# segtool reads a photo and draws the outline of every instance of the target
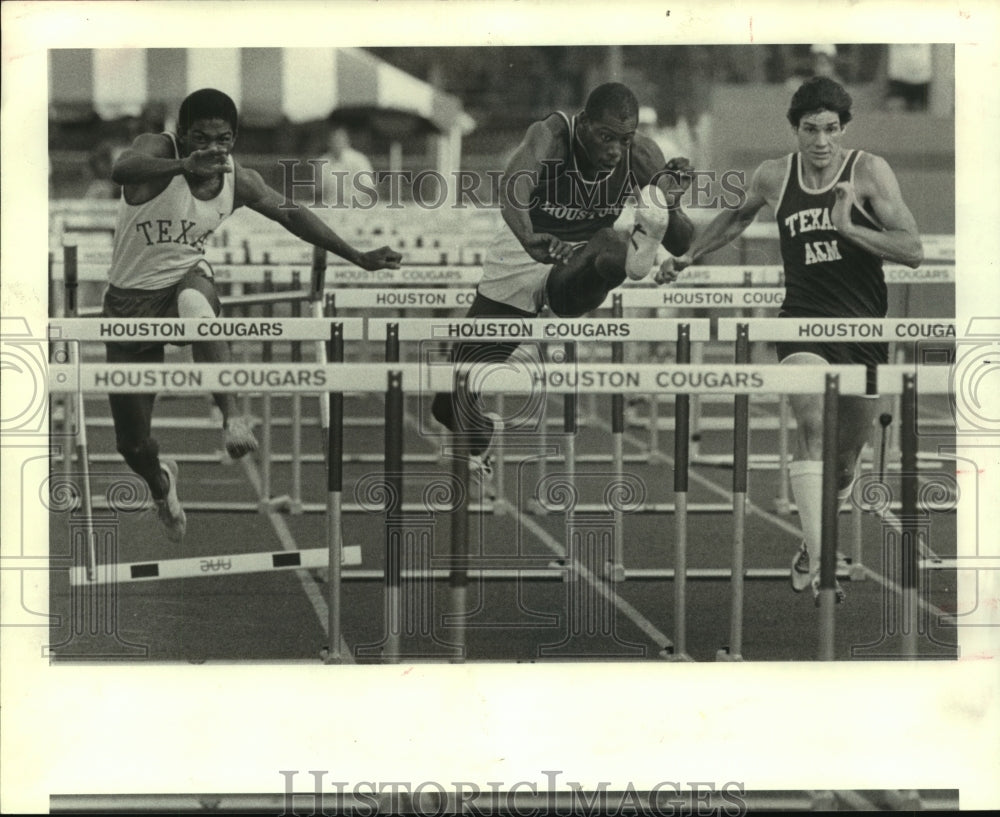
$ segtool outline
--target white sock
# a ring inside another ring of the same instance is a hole
[[[804,541],[809,555],[811,572],[816,572],[820,563],[820,550],[822,530],[822,483],[823,465],[822,461],[793,461],[789,466],[789,474],[790,484],[797,508]]]

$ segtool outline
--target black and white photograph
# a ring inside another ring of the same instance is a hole
[[[999,586],[994,538],[1000,357],[995,225],[996,11],[908,5],[906,23],[870,3],[762,7],[630,5],[631,24],[595,4],[449,3],[154,3],[4,4],[3,187],[3,801],[30,813],[748,813],[763,810],[982,810],[996,807]]]

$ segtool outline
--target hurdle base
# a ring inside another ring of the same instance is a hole
[[[658,658],[665,661],[672,662],[694,662],[694,659],[686,652],[676,652],[673,645],[668,645],[658,653]]]
[[[607,562],[605,565],[605,574],[612,582],[621,583],[626,580],[626,572],[624,564],[613,562]]]
[[[289,495],[284,495],[279,497],[274,497],[260,501],[260,510],[263,512],[280,512],[298,516],[303,514],[304,510],[304,506],[301,500],[295,501]]]
[[[851,562],[848,567],[848,579],[853,582],[858,581],[866,581],[868,577],[867,570],[863,564],[855,564]]]
[[[341,665],[347,663],[343,656],[339,654],[332,654],[328,646],[324,646],[320,651],[319,655],[321,662],[325,665]]]
[[[789,516],[791,513],[791,502],[786,498],[781,498],[779,497],[774,499],[774,508],[776,513],[782,516]]]
[[[729,646],[723,646],[716,654],[716,661],[723,662],[740,662],[744,660],[743,656],[739,653],[731,653]]]

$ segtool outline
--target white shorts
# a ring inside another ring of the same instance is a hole
[[[504,224],[488,247],[483,266],[483,275],[477,290],[486,298],[514,307],[523,311],[537,314],[545,304],[545,287],[547,278],[552,265],[535,261],[527,252],[508,226]],[[587,242],[579,242],[573,246],[578,246]]]

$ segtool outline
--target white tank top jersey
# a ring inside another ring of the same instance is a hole
[[[148,202],[138,205],[129,205],[122,194],[118,207],[109,283],[115,287],[127,289],[160,290],[176,284],[193,264],[203,256],[207,239],[234,210],[234,171],[223,175],[223,187],[215,198],[203,201],[193,195],[183,174],[176,175],[162,192]],[[166,133],[172,142],[175,158],[180,158],[174,134]],[[227,160],[231,170],[234,166],[231,155]]]

